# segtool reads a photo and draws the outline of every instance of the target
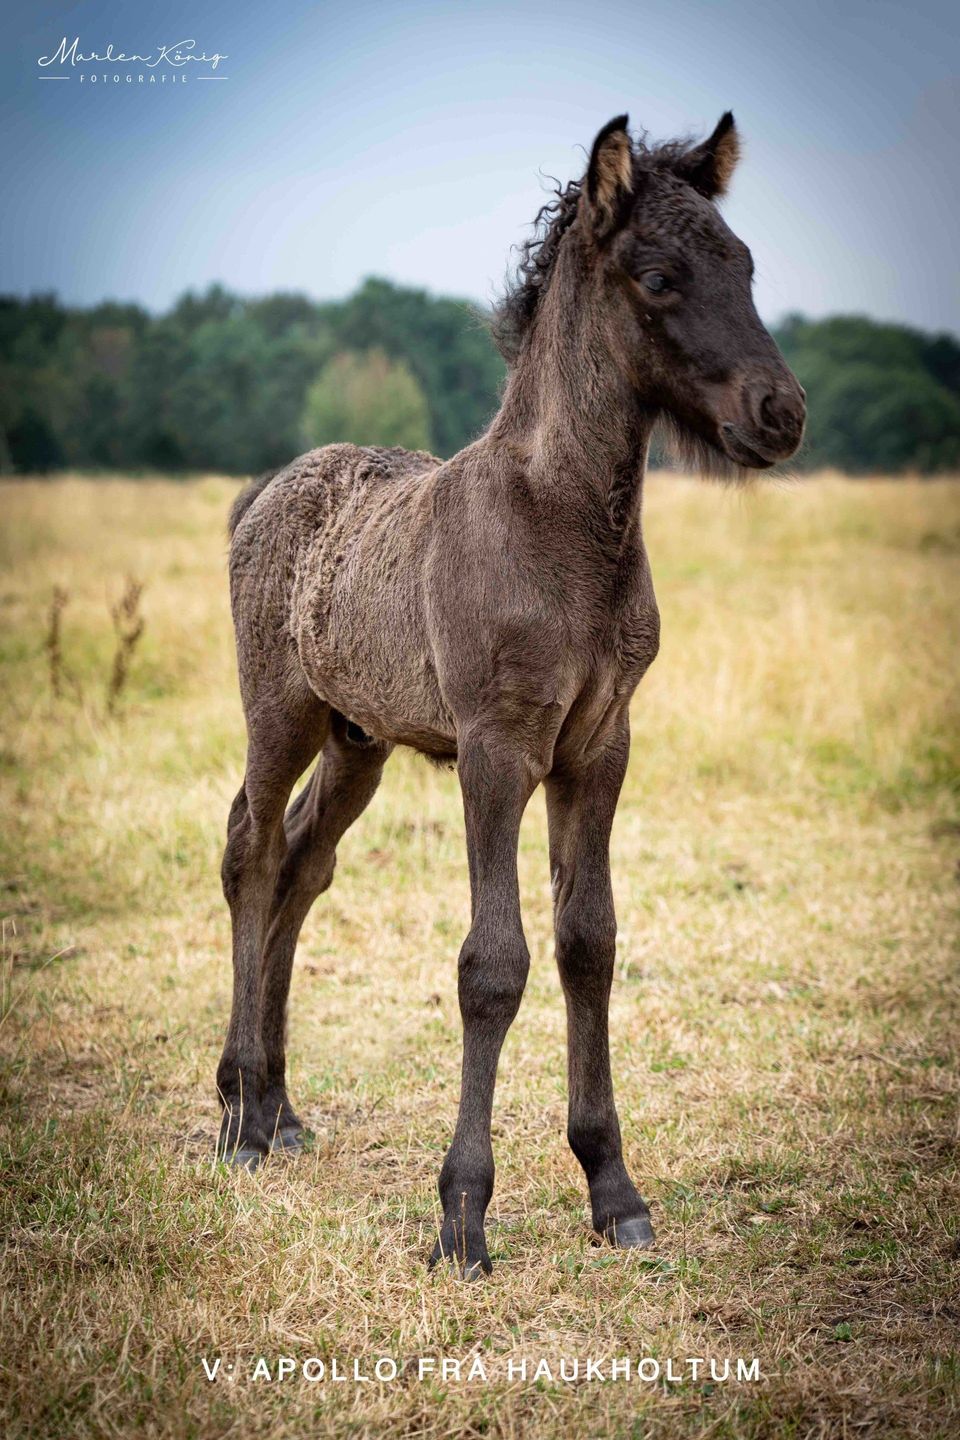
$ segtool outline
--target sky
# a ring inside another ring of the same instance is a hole
[[[951,0],[507,0],[339,0],[335,3],[180,0],[9,0],[0,74],[2,221],[0,292],[56,291],[70,304],[118,298],[161,310],[184,291],[219,282],[245,295],[296,289],[319,299],[344,296],[369,274],[488,303],[502,284],[513,246],[526,237],[549,180],[582,174],[593,135],[612,116],[627,110],[633,127],[659,139],[707,133],[727,107],[735,114],[745,149],[723,211],[755,254],[757,309],[770,322],[790,311],[859,313],[960,332],[958,155],[960,151],[960,6]],[[219,64],[37,64],[77,37],[81,54],[125,51],[156,59],[163,47],[194,40],[194,54],[221,54]],[[154,84],[111,80],[114,73],[156,75]]]

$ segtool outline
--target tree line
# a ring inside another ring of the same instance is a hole
[[[282,464],[309,446],[337,440],[402,445],[450,456],[482,431],[496,409],[505,370],[477,306],[370,278],[347,300],[319,303],[296,293],[244,299],[216,285],[203,294],[186,293],[166,314],[154,315],[138,305],[108,302],[89,308],[66,307],[54,296],[0,297],[0,472],[27,473],[62,469],[252,473]],[[809,420],[801,467],[835,466],[851,473],[960,470],[960,346],[953,337],[847,315],[816,321],[791,315],[773,333],[808,394]]]

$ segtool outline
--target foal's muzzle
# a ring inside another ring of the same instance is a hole
[[[745,382],[740,391],[737,418],[721,421],[719,429],[722,448],[734,462],[752,468],[767,468],[794,455],[802,438],[806,412],[804,390],[788,371],[785,376],[760,375]]]

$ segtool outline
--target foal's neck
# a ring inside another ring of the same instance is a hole
[[[577,304],[551,305],[548,294],[508,381],[502,405],[489,431],[490,440],[505,444],[522,457],[528,482],[543,504],[581,513],[592,529],[599,515],[620,533],[639,517],[652,418],[638,403],[635,390],[618,371],[601,340],[590,332],[589,319]]]

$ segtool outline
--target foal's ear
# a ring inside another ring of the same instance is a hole
[[[740,141],[732,112],[726,111],[711,136],[699,145],[685,153],[675,166],[676,173],[707,198],[713,200],[724,194],[740,154]]]
[[[594,227],[598,234],[607,234],[625,220],[633,189],[633,151],[627,128],[629,117],[625,114],[613,119],[599,131],[593,145],[585,182],[585,193]]]

